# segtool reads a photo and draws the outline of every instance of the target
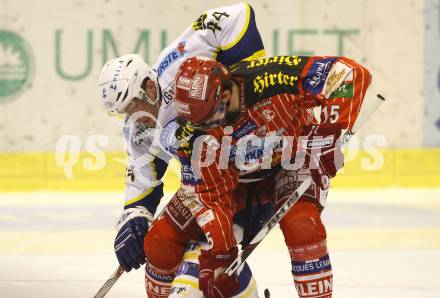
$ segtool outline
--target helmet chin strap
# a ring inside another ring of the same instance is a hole
[[[144,80],[139,89],[139,93],[138,98],[145,101],[151,105],[156,106],[158,102],[160,102],[162,98],[161,89],[158,81],[157,78],[147,76]],[[146,92],[146,90],[142,87],[145,83],[145,88],[147,88],[147,85],[148,81],[152,81],[154,83],[156,92],[156,98],[154,99],[149,96]]]
[[[147,95],[147,94],[144,89],[140,88],[139,93],[139,94],[138,98],[147,102],[151,105],[154,106],[159,102],[159,94],[157,90],[161,88],[157,88],[158,84],[154,84],[156,85],[156,92],[157,95],[155,99],[153,99]]]
[[[156,79],[154,80],[155,84],[157,97],[156,96],[156,101],[160,101],[161,103],[162,99],[162,94],[160,85],[158,80]]]

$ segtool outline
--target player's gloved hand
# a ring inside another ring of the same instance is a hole
[[[309,125],[304,127],[301,139],[301,148],[306,151],[305,166],[309,168],[313,179],[316,184],[322,188],[325,188],[327,178],[332,178],[336,176],[337,171],[343,167],[344,163],[344,157],[340,147],[336,144],[341,135],[341,126],[338,124],[334,124],[330,125]]]
[[[199,277],[199,288],[203,293],[205,298],[224,298],[231,297],[239,290],[239,282],[238,278],[235,274],[230,277],[226,274],[224,272],[236,258],[238,253],[238,248],[235,247],[229,251],[222,253],[218,253],[212,254],[210,251],[202,250],[199,259],[200,268]]]
[[[145,263],[145,255],[143,247],[144,237],[148,230],[149,226],[153,220],[153,217],[149,211],[143,206],[137,206],[137,207],[124,210],[117,224],[117,233],[114,244],[115,253],[119,263],[123,267],[125,271],[129,272],[133,268],[138,269],[141,265]]]

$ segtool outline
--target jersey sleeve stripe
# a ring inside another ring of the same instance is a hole
[[[233,68],[239,63],[243,61],[248,61],[255,60],[263,58],[267,55],[265,49],[264,49],[254,52],[253,54],[230,66],[231,70]],[[215,56],[214,59],[216,58]]]
[[[257,51],[252,54],[252,55],[248,57],[243,59],[242,61],[249,61],[258,59],[262,58],[266,56],[266,52],[265,49],[263,49],[258,51]]]
[[[193,281],[187,278],[177,277],[173,280],[172,285],[175,286],[181,284],[190,286],[191,287],[195,289],[198,289],[199,287],[198,281]]]
[[[226,46],[216,48],[218,49],[213,53],[214,60],[215,59],[223,64],[228,67],[244,59],[252,60],[255,56],[255,58],[265,54],[263,42],[262,40],[256,24],[255,15],[252,8],[249,4],[246,4],[246,7],[249,11],[249,20],[246,20],[247,24],[244,29],[239,36],[239,38],[236,38],[233,43]]]
[[[154,187],[152,187],[140,195],[136,197],[125,202],[124,206],[127,206],[139,201],[143,199],[151,193],[154,189]]]
[[[246,4],[246,19],[245,24],[242,30],[235,40],[234,38],[232,42],[225,46],[221,47],[219,49],[224,51],[229,49],[236,45],[242,38],[246,32],[248,28],[250,20],[250,8],[249,4]]]

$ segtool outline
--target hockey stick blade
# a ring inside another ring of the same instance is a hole
[[[247,246],[240,252],[238,256],[225,272],[229,277],[236,272],[238,268],[242,265],[252,252],[273,228],[277,223],[279,223],[284,216],[290,209],[299,199],[310,186],[312,182],[312,178],[308,178],[303,181],[299,187],[288,197],[286,201],[282,206],[270,219],[262,228]]]
[[[111,276],[103,285],[99,290],[93,297],[96,298],[101,298],[105,297],[105,296],[113,286],[122,274],[123,274],[124,270],[122,266],[119,266],[117,269]]]

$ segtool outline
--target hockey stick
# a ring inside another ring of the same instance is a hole
[[[122,266],[119,266],[117,269],[103,285],[94,296],[94,298],[102,298],[106,295],[116,282],[122,274],[123,274],[124,270]]]
[[[225,272],[229,277],[236,272],[238,268],[242,265],[252,252],[262,241],[273,228],[277,223],[279,223],[284,216],[290,209],[299,199],[310,186],[312,183],[312,178],[308,178],[303,181],[299,187],[289,196],[284,204],[280,208],[269,220],[262,228],[254,237],[251,241],[239,254],[235,260],[228,268]]]
[[[381,94],[377,94],[375,102],[368,108],[368,110],[363,113],[360,112],[358,120],[356,121],[351,130],[346,131],[339,141],[339,145],[342,146],[346,144],[349,140],[353,134],[357,132],[371,116],[377,109],[385,100],[385,99]]]
[[[285,203],[280,208],[268,221],[254,237],[248,245],[242,250],[234,261],[225,272],[228,276],[232,276],[245,261],[253,251],[264,239],[269,233],[275,225],[279,223],[292,206],[297,202],[302,195],[310,186],[312,182],[312,178],[308,178],[301,183],[301,184],[287,199]],[[364,117],[359,117],[358,119],[351,129],[346,131],[342,137],[338,140],[339,146],[345,145],[349,140],[370,117],[385,99],[381,94],[377,94],[375,103],[364,113]]]

